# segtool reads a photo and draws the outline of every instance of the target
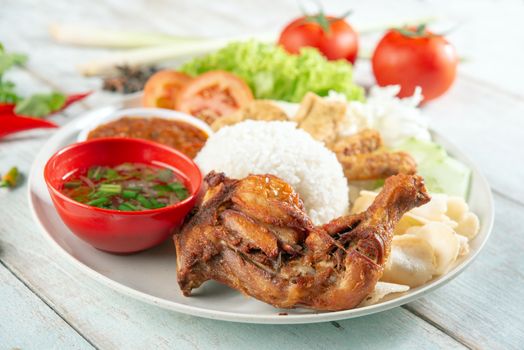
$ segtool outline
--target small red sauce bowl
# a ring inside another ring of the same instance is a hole
[[[198,167],[192,160],[174,149],[150,141],[128,138],[100,138],[70,145],[57,152],[48,161],[44,169],[44,177],[54,205],[63,221],[75,235],[100,250],[115,253],[132,253],[150,248],[161,243],[172,234],[174,229],[182,224],[184,218],[193,207],[202,182],[202,176]],[[60,192],[64,179],[74,171],[96,165],[115,166],[126,162],[133,162],[166,167],[175,171],[184,181],[190,193],[189,197],[179,203],[162,208],[142,211],[122,211],[98,208],[77,202]]]

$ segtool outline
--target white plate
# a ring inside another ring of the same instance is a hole
[[[81,131],[90,125],[93,119],[114,113],[115,107],[108,107],[92,111],[76,119],[59,130],[48,141],[37,156],[32,168],[29,180],[29,201],[32,213],[45,238],[71,262],[94,279],[126,295],[170,310],[208,318],[240,322],[282,324],[324,322],[362,316],[386,310],[412,301],[444,285],[464,270],[478,254],[486,242],[491,231],[494,217],[494,211],[491,191],[486,180],[473,163],[454,146],[437,134],[433,133],[434,140],[444,146],[450,154],[466,164],[474,171],[469,202],[472,211],[478,215],[481,222],[479,234],[470,243],[470,253],[459,261],[450,272],[433,280],[426,284],[378,304],[346,311],[330,312],[318,312],[304,309],[280,310],[251,298],[246,297],[236,291],[211,281],[204,284],[193,297],[183,297],[176,281],[175,250],[171,240],[156,248],[138,254],[126,256],[111,255],[97,250],[73,235],[60,219],[52,204],[43,179],[43,168],[48,158],[60,148],[74,142]]]

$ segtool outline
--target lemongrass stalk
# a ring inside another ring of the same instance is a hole
[[[214,40],[201,43],[190,43],[172,44],[160,46],[139,48],[116,53],[78,65],[77,68],[84,76],[91,76],[109,74],[118,66],[126,65],[131,67],[146,65],[153,65],[181,57],[186,56],[199,54],[217,49],[225,45],[227,41],[221,40]]]
[[[151,47],[132,49],[120,52],[87,62],[78,66],[78,70],[85,76],[90,76],[107,74],[113,71],[116,66],[123,65],[133,66],[152,65],[172,60],[177,58],[200,54],[216,50],[224,46],[231,41],[242,40],[253,38],[263,41],[275,41],[275,35],[270,33],[254,36],[242,36],[230,38],[201,40],[197,42],[190,42]]]
[[[191,43],[208,40],[207,39],[180,37],[166,34],[125,31],[98,28],[90,26],[61,24],[55,23],[50,25],[49,30],[51,37],[58,43],[82,46],[113,48],[133,48],[164,45],[180,43]]]
[[[117,30],[83,25],[52,23],[48,29],[52,38],[59,43],[83,46],[87,46],[111,48],[134,48],[182,43],[193,43],[210,40],[205,38],[182,37],[168,34],[150,33]],[[439,17],[433,16],[399,20],[388,22],[377,23],[355,26],[359,33],[364,35],[382,31],[394,27],[401,27],[405,25],[417,25],[423,23],[433,23],[437,21]]]
[[[423,17],[407,19],[403,19],[387,22],[378,23],[374,23],[366,25],[362,25],[356,26],[358,33],[362,35],[374,33],[384,31],[391,28],[397,28],[405,26],[415,26],[423,23],[427,24],[434,23],[440,20],[440,18],[436,16],[426,16],[428,17]]]

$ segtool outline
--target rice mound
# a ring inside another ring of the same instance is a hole
[[[270,174],[280,177],[291,185],[297,191],[304,203],[307,212],[315,224],[322,224],[347,213],[349,205],[349,192],[347,182],[343,170],[334,153],[327,149],[322,143],[315,140],[306,132],[297,128],[296,124],[292,122],[273,121],[269,122],[248,120],[234,125],[222,128],[210,137],[195,159],[202,172],[206,174],[213,170],[225,173],[228,177],[240,179],[252,174]]]

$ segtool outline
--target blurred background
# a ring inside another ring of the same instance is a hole
[[[317,6],[315,2],[305,0],[259,1],[250,0],[244,1],[224,0],[220,1],[190,0],[132,0],[128,1],[108,0],[75,1],[57,0],[50,2],[23,0],[2,0],[2,9],[0,13],[0,33],[4,34],[1,39],[9,50],[27,52],[31,57],[29,67],[39,70],[47,65],[57,66],[55,62],[61,62],[59,71],[66,87],[76,81],[75,65],[102,56],[106,50],[89,48],[59,47],[49,38],[48,29],[52,23],[91,25],[101,28],[166,33],[184,36],[233,37],[238,35],[278,33],[285,24],[301,14],[300,6],[313,11]],[[523,95],[524,70],[519,68],[519,62],[524,62],[524,31],[522,27],[524,4],[522,0],[474,0],[454,1],[450,0],[344,1],[326,0],[321,2],[327,14],[341,14],[349,9],[354,10],[348,19],[355,28],[364,30],[367,34],[361,37],[362,54],[370,54],[376,42],[388,24],[397,24],[405,20],[432,19],[430,27],[438,31],[451,31],[448,37],[465,61],[460,67],[461,73],[475,79],[479,79],[519,95]],[[360,60],[357,64],[358,79],[369,79],[368,74],[361,72],[366,69],[366,60]],[[101,83],[98,79],[92,79],[91,87],[96,87]],[[16,35],[4,35],[11,32]]]

